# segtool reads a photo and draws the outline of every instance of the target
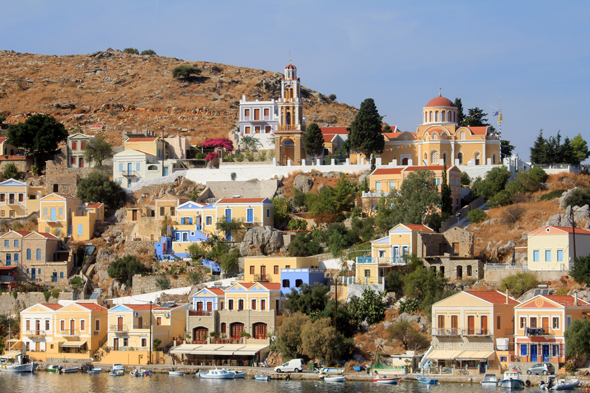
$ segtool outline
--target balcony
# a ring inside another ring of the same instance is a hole
[[[271,282],[271,278],[270,275],[265,274],[262,274],[258,275],[254,275],[254,281],[257,282]]]
[[[432,328],[432,336],[460,336],[462,332],[461,333],[461,329],[457,328]]]
[[[19,201],[15,198],[8,198],[8,200],[7,204],[10,205],[24,205],[25,203],[23,199],[23,201]]]
[[[210,316],[212,315],[212,311],[202,310],[189,310],[189,316]]]
[[[145,322],[143,323],[134,323],[133,325],[133,329],[150,329],[150,324],[149,322]],[[152,326],[155,326],[155,324],[152,324]]]
[[[139,173],[136,171],[122,171],[121,174],[122,176],[130,178],[133,177],[140,177]]]
[[[125,325],[109,325],[109,332],[120,333],[124,333],[129,331],[127,326]]]
[[[550,335],[550,333],[549,328],[524,328],[525,335],[528,336],[541,336]]]
[[[59,333],[61,336],[66,337],[72,338],[79,337],[81,333],[79,330],[72,329],[68,329]],[[83,333],[86,334],[88,334],[88,332]]]
[[[43,330],[27,330],[23,333],[31,338],[40,338],[44,337],[48,334],[50,333]]]
[[[463,335],[466,336],[490,336],[491,334],[490,330],[486,328],[482,329],[470,328],[466,328],[468,329],[463,329]]]
[[[447,336],[445,337],[454,336],[488,336],[493,335],[488,328],[481,329],[469,328],[464,329],[458,328],[432,328],[432,336]]]
[[[397,265],[401,266],[407,264],[407,259],[409,258],[398,256],[400,257],[357,257],[357,264],[373,264],[390,265],[394,266]]]

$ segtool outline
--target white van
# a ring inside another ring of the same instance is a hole
[[[304,368],[304,363],[303,359],[293,359],[275,368],[274,371],[279,373],[284,372],[301,372]]]

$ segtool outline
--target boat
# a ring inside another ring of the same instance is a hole
[[[245,379],[247,374],[244,372],[227,369],[228,372],[233,372],[234,374],[234,379]]]
[[[436,384],[438,383],[438,379],[425,377],[417,377],[418,382],[424,384]]]
[[[255,380],[260,381],[270,381],[270,376],[268,375],[256,375],[255,378]]]
[[[0,371],[5,372],[33,372],[38,364],[31,361],[28,355],[19,354],[15,356],[14,362],[8,362],[8,360],[4,358],[0,359]]]
[[[209,372],[205,372],[199,373],[199,377],[206,379],[234,379],[235,375],[233,371],[231,372],[224,369],[216,369],[218,368],[207,371]]]
[[[399,383],[401,379],[399,378],[388,378],[384,377],[382,378],[375,378],[371,381],[376,384],[397,384]]]
[[[69,374],[78,373],[80,369],[79,367],[73,367],[69,366],[63,369],[63,373]]]
[[[331,375],[333,376],[328,376],[324,377],[324,382],[328,383],[339,382],[345,382],[345,376],[341,375]]]
[[[114,363],[111,371],[113,372],[116,371],[121,371],[125,372],[125,370],[124,366],[120,363]]]
[[[117,377],[122,376],[126,375],[125,374],[124,370],[112,370],[109,374],[109,376]]]
[[[95,367],[87,371],[88,374],[100,374],[102,370],[102,368],[95,368]]]
[[[543,390],[564,390],[573,389],[581,383],[578,379],[559,379],[556,383],[554,377],[550,377],[547,383],[541,382],[539,387]]]
[[[184,376],[185,374],[185,372],[183,371],[178,371],[173,368],[169,371],[169,375],[172,376]]]
[[[483,380],[481,381],[482,387],[497,387],[498,380],[497,379],[497,375],[493,373],[486,373],[484,376]]]
[[[344,368],[336,368],[326,367],[322,367],[320,370],[321,373],[326,374],[343,374],[344,372]]]
[[[130,375],[137,377],[143,377],[151,375],[151,371],[147,370],[137,367],[137,368],[130,372]]]
[[[60,369],[63,366],[57,365],[52,365],[48,366],[46,371],[48,372],[57,373]]]
[[[512,369],[504,373],[503,378],[498,384],[499,387],[504,389],[517,390],[524,389],[525,385],[524,381],[520,380],[520,372],[516,369]]]

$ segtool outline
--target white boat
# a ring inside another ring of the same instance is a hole
[[[482,387],[497,387],[498,382],[497,375],[493,373],[486,373],[484,376],[483,380],[481,381]]]
[[[382,378],[374,378],[372,381],[373,383],[378,384],[398,384],[400,380],[400,378],[388,378],[384,377]]]
[[[137,367],[136,369],[130,372],[130,375],[137,377],[142,377],[151,375],[151,371],[147,370]]]
[[[199,373],[199,376],[204,379],[234,379],[236,373],[228,371],[224,369],[212,369],[207,372]]]
[[[109,374],[110,376],[117,377],[123,376],[125,375],[125,371],[123,370],[112,370]]]
[[[245,379],[247,374],[244,372],[237,371],[229,369],[226,370],[229,372],[233,372],[234,374],[234,379]]]
[[[120,363],[114,363],[111,371],[113,372],[117,371],[121,371],[125,372],[125,370],[124,366]]]
[[[255,378],[255,380],[260,381],[270,381],[270,376],[268,375],[256,375]]]
[[[332,376],[327,376],[324,378],[324,382],[328,383],[339,382],[345,382],[345,376],[338,375],[334,375]]]
[[[88,374],[100,374],[102,370],[102,368],[92,368],[92,369],[87,371]]]
[[[0,359],[0,371],[5,372],[33,372],[38,364],[31,361],[28,355],[19,354],[15,356],[14,362],[8,362],[8,360],[4,358]]]
[[[556,383],[554,377],[550,377],[547,383],[541,383],[539,387],[543,390],[564,390],[573,389],[581,383],[578,379],[559,379]]]
[[[81,369],[78,367],[67,367],[63,369],[63,373],[70,374],[75,373],[79,373],[77,372]]]
[[[183,371],[176,371],[174,368],[170,370],[169,373],[170,376],[184,376],[185,372]]]
[[[345,372],[344,368],[336,368],[328,367],[324,367],[320,369],[320,372],[324,374],[338,374],[336,375],[342,374]]]
[[[58,373],[60,369],[62,366],[58,365],[49,365],[46,370],[47,372]]]
[[[513,369],[515,370],[510,370],[505,372],[502,380],[498,384],[499,387],[504,389],[517,390],[524,389],[525,385],[524,381],[520,380],[520,371]]]

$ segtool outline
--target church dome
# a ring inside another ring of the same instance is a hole
[[[290,64],[286,66],[285,69],[296,69],[296,67],[292,64]]]
[[[454,105],[452,101],[445,97],[439,96],[432,99],[427,103],[426,107],[454,107]]]

